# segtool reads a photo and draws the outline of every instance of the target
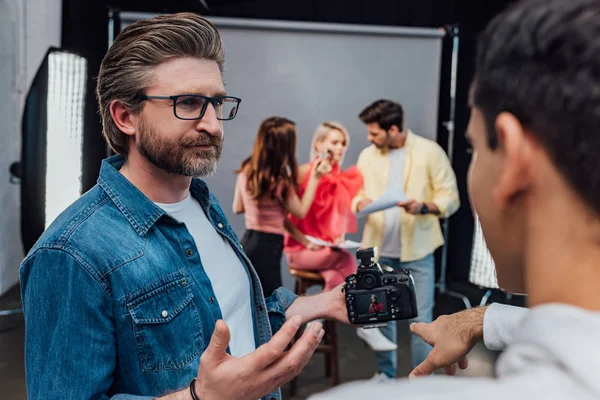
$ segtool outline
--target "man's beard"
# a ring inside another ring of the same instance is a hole
[[[222,150],[222,136],[213,136],[205,132],[200,132],[197,136],[190,138],[183,138],[179,140],[173,140],[163,137],[155,130],[142,121],[140,125],[140,130],[139,139],[137,145],[139,152],[150,162],[161,169],[171,174],[195,177],[205,177],[213,175],[217,169],[217,163],[220,157]],[[194,146],[212,146],[212,150],[201,150]]]
[[[390,135],[388,131],[386,131],[386,137],[384,142],[380,144],[375,144],[376,147],[380,150],[385,150],[390,148],[391,140]]]

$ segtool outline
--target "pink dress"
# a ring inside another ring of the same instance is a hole
[[[329,242],[333,242],[346,233],[356,231],[357,224],[354,216],[351,211],[351,202],[363,185],[363,177],[355,166],[342,171],[337,164],[330,173],[320,178],[314,200],[308,213],[302,220],[292,216],[288,217],[303,233]],[[291,266],[297,269],[317,271],[322,275],[325,281],[324,291],[328,291],[345,281],[345,277],[356,272],[357,264],[354,255],[344,250],[325,247],[317,251],[309,250],[286,233],[284,251]],[[310,175],[307,173],[300,185],[298,193],[301,197],[306,188]]]

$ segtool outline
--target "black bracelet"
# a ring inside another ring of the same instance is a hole
[[[198,396],[196,395],[195,390],[195,382],[198,380],[196,379],[198,378],[194,377],[191,382],[190,385],[190,393],[193,400],[200,400]]]

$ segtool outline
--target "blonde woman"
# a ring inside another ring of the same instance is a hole
[[[326,158],[331,166],[331,171],[322,175],[319,181],[312,205],[304,218],[298,218],[292,215],[287,218],[285,225],[287,233],[284,245],[284,250],[289,262],[295,269],[317,271],[322,275],[325,282],[324,291],[332,290],[343,282],[347,276],[356,272],[357,266],[355,256],[346,250],[334,247],[323,247],[315,246],[307,239],[307,235],[336,245],[342,242],[346,233],[356,231],[356,220],[351,210],[351,202],[363,185],[363,177],[355,166],[342,170],[341,166],[349,143],[349,134],[344,126],[336,122],[326,122],[319,124],[313,136],[310,152],[311,162],[300,166],[298,180],[298,195],[302,196],[308,185],[310,174],[314,164]],[[387,339],[376,329],[367,330],[359,329],[359,336],[363,339],[376,351],[388,351],[396,349],[396,345]]]

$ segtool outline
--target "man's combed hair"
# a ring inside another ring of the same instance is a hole
[[[558,170],[587,203],[600,214],[600,0],[529,0],[520,2],[495,18],[480,37],[476,61],[476,78],[473,86],[472,101],[483,113],[486,120],[489,146],[495,148],[498,144],[494,126],[496,117],[502,112],[511,112],[530,131],[545,148]]]
[[[378,123],[381,128],[387,131],[395,124],[401,132],[404,130],[404,111],[402,107],[399,103],[388,100],[381,99],[374,102],[361,111],[358,118],[365,124],[374,123]]]
[[[140,20],[126,27],[118,36],[102,61],[98,78],[96,92],[103,128],[103,133],[111,148],[118,154],[127,155],[127,136],[120,131],[113,121],[110,114],[110,104],[115,100],[121,100],[130,110],[140,111],[144,103],[138,98],[149,85],[153,68],[165,61],[180,57],[190,57],[215,61],[223,73],[224,57],[223,47],[218,31],[208,20],[192,13],[180,13],[169,15],[162,15],[146,20]]]

